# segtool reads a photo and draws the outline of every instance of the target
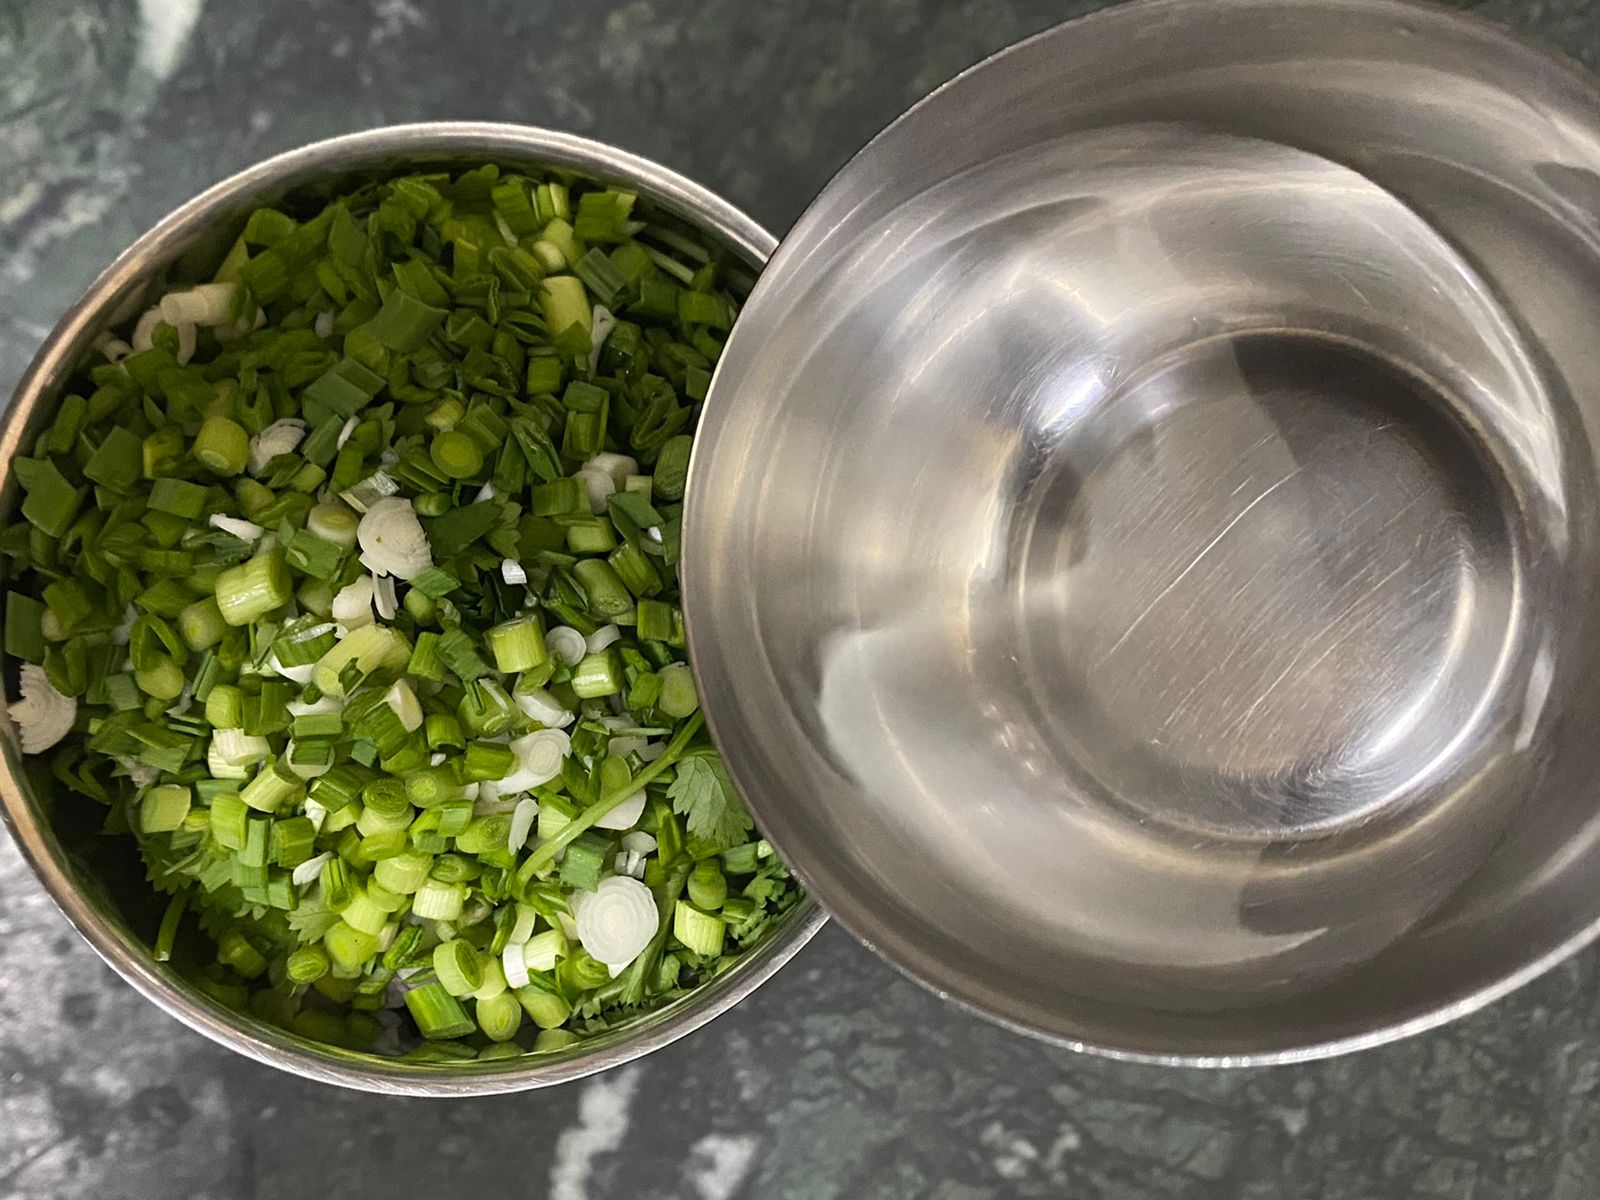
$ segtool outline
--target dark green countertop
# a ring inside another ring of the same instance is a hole
[[[1600,955],[1590,952],[1474,1018],[1391,1047],[1312,1066],[1221,1073],[1133,1067],[1074,1055],[1002,1032],[934,1000],[831,927],[767,988],[705,1030],[638,1064],[556,1091],[478,1101],[397,1101],[320,1088],[229,1055],[157,1012],[104,968],[51,907],[0,833],[0,1197],[28,1199],[548,1196],[553,1200],[1067,1197],[1071,1200],[1387,1200],[1413,1196],[1474,1200],[1591,1200],[1600,1195]],[[988,51],[1098,5],[1070,0],[546,0],[14,0],[0,11],[0,384],[8,391],[50,324],[103,264],[169,208],[207,184],[270,153],[331,133],[408,120],[468,116],[547,124],[615,142],[679,168],[782,232],[845,157],[908,104]],[[1473,6],[1593,65],[1600,64],[1600,7],[1589,0],[1491,0]]]

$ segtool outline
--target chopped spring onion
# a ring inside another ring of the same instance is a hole
[[[440,983],[451,995],[459,998],[469,996],[482,985],[484,968],[482,958],[470,943],[462,939],[452,939],[437,946],[433,952],[432,961],[435,973]]]
[[[530,670],[546,660],[547,650],[537,620],[531,616],[521,616],[487,630],[486,639],[497,670],[504,673],[518,673]]]
[[[673,925],[674,936],[692,953],[706,957],[714,957],[721,954],[725,937],[726,927],[719,917],[699,910],[688,902],[680,899],[675,906]]]
[[[207,988],[300,1035],[365,1048],[380,1026],[364,1013],[389,1010],[380,1049],[491,1056],[546,1052],[627,1021],[717,974],[793,909],[800,891],[754,830],[705,732],[686,658],[675,566],[693,422],[738,298],[725,284],[722,251],[630,192],[485,167],[372,182],[314,212],[257,211],[212,280],[170,290],[118,336],[103,335],[48,426],[14,460],[22,521],[11,528],[4,646],[21,672],[10,710],[26,753],[48,752],[56,780],[110,807],[109,830],[127,830],[169,901],[155,909],[154,950]],[[215,961],[192,966],[172,949],[194,925],[215,944]]]
[[[249,435],[243,427],[228,417],[214,414],[203,422],[195,438],[191,452],[197,460],[220,476],[236,476],[244,471],[249,462],[250,446]]]
[[[473,1032],[477,1027],[456,998],[449,993],[437,980],[406,992],[405,1003],[423,1037],[431,1039],[445,1039],[461,1037]]]
[[[547,972],[554,969],[558,961],[568,952],[568,938],[561,928],[552,928],[535,935],[524,944],[524,960],[528,970]]]
[[[357,543],[358,519],[351,510],[339,503],[324,503],[313,506],[307,517],[306,528],[314,535],[346,551],[353,549]]]
[[[231,626],[249,625],[288,603],[292,593],[292,584],[282,551],[275,548],[236,566],[225,570],[216,576],[215,591],[216,602],[224,620]]]
[[[517,998],[509,992],[503,992],[497,995],[477,1000],[475,1006],[476,1021],[484,1035],[493,1043],[506,1043],[515,1037],[522,1022],[523,1010]]]

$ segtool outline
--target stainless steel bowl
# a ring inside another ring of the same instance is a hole
[[[1600,612],[1600,103],[1594,80],[1475,19],[1383,0],[1160,0],[1103,11],[1012,48],[963,75],[897,121],[839,174],[789,235],[757,287],[722,360],[694,460],[685,541],[685,606],[707,713],[733,772],[774,841],[830,912],[907,973],[999,1021],[1079,1047],[1132,1058],[1203,1064],[1292,1061],[1375,1044],[1476,1009],[1600,934],[1600,736],[1595,736]]]
[[[734,1005],[772,975],[814,935],[826,918],[810,899],[802,901],[767,941],[701,989],[622,1028],[564,1051],[482,1063],[441,1064],[382,1058],[309,1041],[215,1003],[168,966],[154,962],[146,939],[155,930],[148,887],[133,862],[115,863],[90,836],[79,838],[51,821],[52,796],[30,784],[10,722],[0,738],[0,807],[27,860],[68,919],[110,965],[138,990],[194,1030],[249,1057],[309,1078],[379,1092],[437,1096],[508,1092],[559,1083],[627,1062],[682,1037]],[[274,157],[219,184],[164,218],[101,275],[53,331],[24,377],[0,425],[0,487],[7,509],[16,501],[9,463],[51,419],[58,394],[99,332],[136,314],[163,280],[210,274],[253,208],[266,204],[314,199],[363,180],[406,170],[492,161],[511,166],[550,166],[629,186],[643,199],[690,221],[756,269],[775,246],[773,237],[731,204],[656,163],[590,140],[535,128],[498,124],[431,123],[387,128],[328,140]]]

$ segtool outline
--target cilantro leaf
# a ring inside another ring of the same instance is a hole
[[[754,825],[735,790],[722,761],[714,752],[705,751],[687,755],[677,764],[676,777],[667,791],[675,812],[685,817],[689,833],[723,849],[739,844]]]

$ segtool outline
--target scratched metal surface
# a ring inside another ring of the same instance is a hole
[[[1468,1021],[1382,1050],[1307,1067],[1215,1073],[1124,1066],[1041,1047],[954,1011],[895,975],[836,929],[829,929],[773,984],[701,1033],[625,1071],[550,1093],[452,1103],[379,1099],[318,1088],[226,1055],[140,1001],[77,942],[6,846],[0,849],[0,1196],[31,1200],[186,1197],[246,1200],[323,1191],[402,1197],[496,1191],[565,1200],[1090,1197],[1121,1200],[1390,1200],[1400,1196],[1588,1200],[1600,1189],[1600,959],[1590,953]],[[558,7],[543,0],[318,5],[306,0],[13,1],[0,18],[0,373],[9,388],[51,320],[107,260],[176,201],[266,154],[324,135],[386,122],[448,116],[535,120],[607,139],[658,158],[730,197],[775,230],[784,230],[843,158],[911,101],[986,52],[1094,5],[1040,0],[767,0],[648,0]],[[1585,1],[1495,2],[1477,6],[1600,65],[1600,12]]]

